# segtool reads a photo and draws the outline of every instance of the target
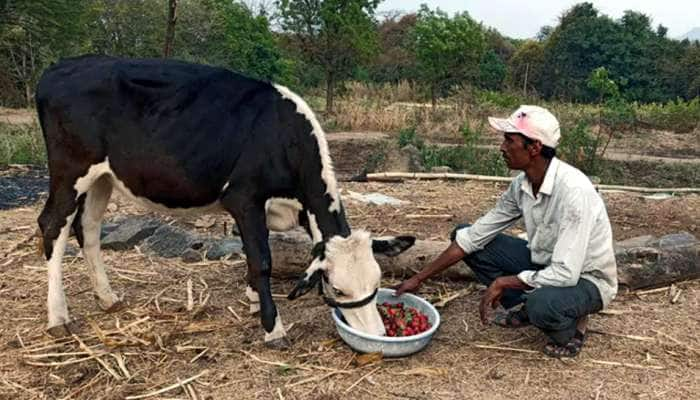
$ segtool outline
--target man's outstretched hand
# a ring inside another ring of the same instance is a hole
[[[399,296],[407,292],[415,292],[420,286],[422,282],[414,276],[393,287],[395,290],[394,296]]]

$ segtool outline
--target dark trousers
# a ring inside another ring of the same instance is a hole
[[[502,306],[508,309],[524,302],[531,323],[542,331],[557,344],[564,345],[572,339],[575,333],[576,323],[579,318],[596,312],[602,309],[602,302],[597,286],[585,279],[579,279],[577,285],[570,287],[542,287],[528,293],[521,290],[507,289],[501,299]],[[498,277],[503,276],[515,275],[524,270],[540,270],[546,266],[532,263],[527,241],[500,233],[484,249],[467,255],[463,260],[473,271],[480,282],[488,286]],[[470,225],[464,224],[459,226],[452,232],[451,239],[455,238],[456,230]]]

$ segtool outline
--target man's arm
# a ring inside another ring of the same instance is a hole
[[[396,290],[395,295],[400,295],[406,292],[411,292],[416,290],[424,280],[441,272],[453,265],[465,257],[466,253],[453,241],[448,248],[444,251],[435,259],[418,273],[401,284]]]

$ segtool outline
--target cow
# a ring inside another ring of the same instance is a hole
[[[311,263],[288,297],[293,300],[319,284],[327,305],[340,308],[349,324],[366,333],[381,335],[385,330],[374,303],[381,275],[373,250],[396,254],[414,243],[412,237],[374,242],[367,231],[349,229],[323,129],[307,104],[296,94],[283,86],[252,79],[222,68],[163,59],[127,59],[102,56],[86,56],[62,60],[45,71],[36,88],[36,106],[46,146],[50,179],[49,197],[38,219],[48,270],[48,333],[58,337],[73,330],[63,287],[61,259],[72,227],[84,255],[96,298],[101,309],[109,312],[121,307],[121,299],[112,291],[100,252],[100,225],[113,188],[132,200],[156,210],[181,213],[226,211],[237,221],[248,263],[246,294],[251,303],[251,311],[259,311],[266,345],[283,349],[290,345],[279,313],[273,301],[269,280],[272,268],[268,223],[275,229],[287,229],[298,223],[306,227],[314,240]],[[269,207],[274,199],[294,205],[285,212],[295,218],[279,219],[279,207]]]

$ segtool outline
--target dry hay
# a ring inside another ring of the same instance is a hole
[[[114,289],[126,295],[128,306],[113,314],[102,313],[96,306],[81,255],[64,257],[66,293],[72,313],[80,322],[74,337],[56,340],[45,334],[46,263],[36,252],[33,234],[40,205],[0,212],[0,304],[5,322],[0,328],[0,398],[15,399],[107,398],[252,399],[395,399],[529,398],[658,399],[693,398],[700,390],[698,376],[700,281],[680,283],[677,288],[621,294],[607,313],[592,316],[590,336],[582,354],[575,360],[559,361],[540,354],[545,339],[536,329],[508,330],[480,324],[476,311],[482,287],[461,282],[432,281],[422,287],[421,295],[436,301],[447,300],[441,312],[444,321],[429,348],[411,357],[395,360],[356,355],[339,339],[323,301],[311,294],[290,303],[284,297],[294,283],[273,281],[273,293],[294,347],[286,352],[265,349],[259,318],[249,316],[245,293],[245,263],[236,259],[188,264],[172,259],[153,258],[137,251],[104,253]],[[395,185],[381,183],[345,184],[346,189],[364,192],[377,191],[413,202],[404,208],[369,206],[347,201],[352,226],[370,228],[377,233],[413,232],[424,238],[444,239],[456,221],[474,219],[494,202],[503,187],[487,183],[413,182]],[[617,234],[628,237],[641,232],[656,234],[685,229],[699,235],[693,224],[698,220],[697,195],[649,203],[637,196],[606,195]],[[225,217],[217,215],[207,230],[220,235]],[[110,215],[134,210],[118,201],[110,207]],[[450,218],[406,218],[406,214],[455,215]],[[678,226],[666,226],[677,215],[685,215]],[[196,218],[176,220],[193,229]],[[384,287],[395,283],[402,277],[385,277]],[[661,224],[648,223],[659,216]]]

